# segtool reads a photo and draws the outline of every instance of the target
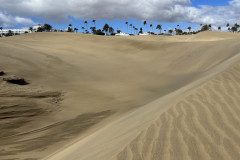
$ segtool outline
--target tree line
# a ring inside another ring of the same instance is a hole
[[[92,34],[101,35],[114,35],[121,32],[121,30],[116,30],[116,34],[114,31],[115,31],[113,27],[109,26],[109,24],[105,24],[102,29],[97,29],[96,22],[96,20],[92,20],[92,22],[93,26],[89,27],[88,21],[84,21],[85,26],[81,26],[82,33],[90,34],[89,29],[90,29]],[[176,34],[177,35],[194,34],[198,33],[202,31],[212,30],[212,25],[210,24],[200,24],[201,29],[197,31],[192,31],[192,29],[190,26],[187,28],[188,32],[182,30],[179,24],[175,29],[164,30],[164,33],[173,34],[174,30]],[[127,21],[126,20],[125,24],[127,28],[127,34],[134,35],[143,33],[143,27],[139,28],[132,24],[131,24]],[[49,24],[44,24],[44,25],[40,27],[35,31],[38,32],[58,32],[59,30],[55,29]],[[149,26],[147,21],[143,21],[143,24],[145,28],[146,26],[147,33],[154,35],[154,28],[153,24],[149,24]],[[237,24],[237,23],[232,26],[231,27],[229,23],[225,26],[227,27],[229,32],[239,32],[240,25]],[[78,32],[79,28],[72,28],[72,24],[69,24],[69,25],[66,31],[69,32]],[[159,29],[159,34],[163,34],[162,31],[162,26],[163,25],[159,24],[155,26],[158,31]],[[10,29],[9,32],[6,34],[4,36],[9,36],[13,35],[13,33]],[[217,30],[221,31],[222,27],[220,25]],[[31,28],[30,26],[29,31],[33,32],[34,31],[32,27]],[[3,27],[0,27],[1,32],[3,30]],[[60,33],[61,32],[65,32],[65,30],[60,30]],[[129,27],[131,29],[129,34]],[[3,36],[2,32],[0,36]]]

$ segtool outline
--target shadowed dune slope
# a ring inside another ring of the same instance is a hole
[[[65,148],[74,142],[84,143],[100,131],[105,134],[101,140],[107,140],[107,135],[114,134],[109,126],[113,125],[118,120],[125,117],[132,118],[131,114],[147,105],[155,100],[168,95],[216,71],[212,70],[240,53],[239,34],[216,32],[205,32],[196,35],[180,36],[147,36],[125,37],[109,37],[70,33],[37,33],[5,38],[0,38],[0,71],[4,71],[4,75],[0,76],[0,141],[1,145],[0,152],[0,159],[40,159]],[[201,120],[202,111],[197,112],[193,105],[205,105],[207,111],[210,106],[202,104],[200,95],[197,91],[196,95],[192,93],[196,100],[192,102],[188,97],[183,102],[192,107],[188,111],[182,104],[180,108],[184,115],[180,116],[186,122],[191,114],[196,118],[191,122],[201,124],[202,136],[193,138],[204,147],[206,139],[213,138],[209,134],[219,131],[220,142],[219,147],[232,144],[229,137],[229,143],[221,139],[221,135],[234,134],[237,141],[237,127],[233,131],[234,125],[228,133],[224,133],[217,122],[221,116],[230,121],[237,120],[237,116],[231,118],[220,110],[217,119],[208,112],[209,123],[206,128]],[[189,124],[179,121],[173,124],[174,118],[180,114],[174,105],[171,113],[162,109],[155,111],[155,115],[150,115],[154,111],[145,112],[146,119],[155,119],[163,116],[155,122],[160,124],[166,121],[171,126],[177,125],[177,136],[171,136],[173,128],[167,133],[171,138],[172,143],[184,143],[185,150],[189,157],[195,156],[189,148],[187,140],[180,139],[182,134],[192,135],[200,128],[193,128]],[[132,138],[127,141],[122,141],[121,145],[117,145],[113,153],[107,155],[118,159],[133,158],[141,153],[133,147],[136,143],[138,149],[145,147],[142,141],[146,141],[147,145],[153,145],[145,134],[148,130],[149,125],[143,125],[139,131],[131,133]],[[7,76],[16,76],[26,79],[27,85],[21,86],[3,81]],[[220,104],[229,103],[219,92],[214,98],[223,98]],[[168,156],[172,154],[171,143],[166,142],[171,153],[164,152]],[[208,131],[209,126],[216,124],[214,131]],[[158,134],[159,127],[153,126],[154,134]],[[131,141],[141,132],[139,140]],[[88,157],[92,152],[86,151],[84,156]],[[155,151],[153,146],[152,154],[143,156],[154,156]],[[107,134],[101,131],[105,128],[109,129]],[[217,92],[221,89],[214,86],[213,90]],[[227,150],[222,157],[229,156]],[[236,90],[230,88],[233,92],[237,96]],[[124,149],[130,140],[132,143]],[[234,87],[236,81],[229,86]],[[207,95],[211,93],[203,89]],[[235,109],[229,109],[229,114]],[[153,137],[161,138],[161,136],[155,135]],[[160,104],[159,108],[166,108]],[[96,153],[99,147],[95,146]],[[125,127],[128,127],[131,131],[131,125]],[[214,138],[211,142],[217,142]],[[236,141],[233,145],[237,146]],[[201,150],[204,154],[209,155]]]

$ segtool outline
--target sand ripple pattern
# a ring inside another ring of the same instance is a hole
[[[240,78],[240,63],[218,75],[211,80],[196,89],[189,95],[160,116],[150,127],[143,131],[120,152],[114,159],[121,160],[204,160],[240,160]]]

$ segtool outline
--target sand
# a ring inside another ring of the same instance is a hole
[[[240,147],[239,120],[239,75],[240,70],[239,57],[240,49],[239,42],[240,36],[236,34],[220,32],[205,32],[196,35],[176,36],[105,37],[70,33],[36,33],[0,39],[0,70],[6,72],[0,78],[12,75],[24,78],[29,84],[25,85],[17,85],[0,80],[0,130],[0,159],[28,159],[69,160],[87,159],[91,160],[108,159],[117,159],[121,160],[130,159],[142,160],[155,159],[240,159],[238,151]]]

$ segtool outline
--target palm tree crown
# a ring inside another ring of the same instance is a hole
[[[144,27],[146,24],[147,31],[148,33],[147,21],[144,21],[143,25],[144,23]]]
[[[0,27],[1,33],[3,29],[3,28],[4,27]],[[2,32],[1,35],[2,37]]]
[[[188,26],[189,34],[192,28],[190,26],[189,27]]]
[[[151,23],[150,26],[152,29],[152,33],[153,31],[153,25]]]
[[[96,23],[95,25],[96,21],[95,19],[91,21],[95,24],[94,25],[96,29]]]
[[[132,35],[132,31],[133,25],[132,24],[128,25],[131,26],[131,33]]]
[[[79,28],[74,28],[74,30],[77,34],[78,29]]]
[[[105,30],[105,34],[106,36],[109,29],[109,25],[107,24],[105,24],[103,28],[104,32]]]
[[[127,25],[127,34],[128,32],[128,22],[126,20],[125,24]]]
[[[161,24],[158,24],[156,28],[157,29],[161,30],[160,31],[160,35],[161,34],[162,26]]]
[[[32,26],[31,28],[30,26],[29,29],[32,33],[33,30]],[[1,28],[0,27],[0,29],[1,29]]]
[[[87,31],[88,29],[88,22],[86,21],[84,22],[86,25]]]
[[[211,31],[212,26],[213,25],[209,24],[209,28]]]

